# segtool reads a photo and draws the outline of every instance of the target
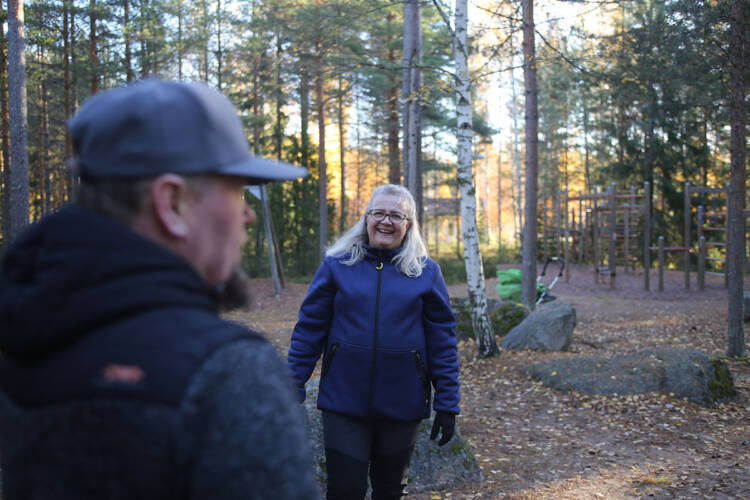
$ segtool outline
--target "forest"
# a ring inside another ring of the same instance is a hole
[[[432,255],[441,261],[450,281],[453,268],[461,281],[463,258],[457,177],[456,88],[458,80],[453,54],[454,6],[446,0],[396,2],[385,0],[80,0],[11,0],[4,6],[0,61],[0,130],[2,146],[2,243],[9,239],[9,225],[19,207],[12,205],[13,109],[21,104],[13,96],[8,73],[12,31],[8,7],[22,13],[25,67],[24,101],[29,209],[20,216],[32,223],[71,199],[75,181],[64,167],[72,152],[65,122],[86,98],[99,91],[150,76],[183,80],[201,80],[227,94],[241,111],[253,153],[307,166],[311,174],[300,181],[268,186],[269,204],[285,273],[304,279],[316,269],[322,249],[360,216],[374,186],[387,182],[404,183],[417,190],[422,224]],[[731,57],[732,7],[746,1],[642,0],[538,0],[534,3],[538,110],[538,206],[555,206],[562,192],[590,193],[598,186],[653,186],[650,208],[652,232],[679,243],[682,234],[683,184],[723,188],[729,184],[731,133]],[[477,0],[470,3],[468,15],[468,58],[472,108],[473,177],[476,184],[477,227],[486,266],[520,259],[526,167],[524,116],[525,94],[521,1]],[[256,225],[245,253],[246,268],[256,277],[270,274],[263,224]],[[418,161],[408,173],[405,116],[412,105],[419,109]],[[417,31],[419,60],[411,65],[404,50]],[[420,6],[416,25],[404,15],[408,3]],[[248,194],[248,199],[261,214],[260,201]],[[739,32],[746,37],[748,23],[740,20]],[[748,64],[741,71],[747,81]]]

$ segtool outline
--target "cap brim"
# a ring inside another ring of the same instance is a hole
[[[297,166],[287,163],[259,157],[252,157],[240,163],[222,166],[217,173],[223,175],[237,176],[246,178],[248,185],[262,184],[274,181],[283,181],[294,180],[305,176],[309,173],[306,168]]]

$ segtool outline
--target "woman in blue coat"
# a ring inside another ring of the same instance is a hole
[[[416,207],[412,195],[403,186],[383,185],[374,191],[364,216],[329,249],[309,288],[292,335],[288,359],[301,399],[305,399],[305,386],[319,357],[323,354],[318,406],[322,410],[328,478],[328,499],[363,499],[366,493],[368,469],[375,500],[405,497],[409,461],[416,439],[419,422],[430,415],[431,390],[435,389],[433,404],[435,415],[431,439],[441,434],[440,445],[447,443],[453,435],[459,400],[458,363],[455,333],[455,320],[450,308],[447,290],[438,264],[430,259],[416,219]]]

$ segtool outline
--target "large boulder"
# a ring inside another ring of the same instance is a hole
[[[482,482],[483,478],[481,470],[468,443],[461,438],[457,423],[455,436],[441,448],[428,438],[432,427],[432,418],[420,424],[419,432],[410,465],[409,478],[409,491],[414,492],[443,489],[466,483]],[[306,386],[307,397],[304,405],[307,415],[315,472],[320,485],[323,497],[325,497],[326,472],[321,411],[316,408],[319,379],[315,378],[310,380]]]
[[[535,350],[562,351],[567,350],[571,343],[574,329],[576,325],[576,310],[569,304],[557,301],[539,305],[538,307],[504,337],[502,344],[503,349],[523,349],[527,348]]]
[[[529,313],[529,309],[518,303],[510,301],[502,301],[491,298],[487,300],[487,310],[494,332],[496,336],[503,336],[527,317]],[[475,339],[475,334],[472,326],[470,310],[470,303],[468,297],[456,297],[451,299],[451,307],[456,319],[456,333],[458,340]]]
[[[650,392],[659,392],[683,398],[704,406],[713,406],[718,402],[734,398],[737,394],[731,374],[723,361],[694,349],[660,348],[606,358],[564,358],[533,365],[527,368],[527,374],[548,386],[562,391],[573,390],[598,394],[630,394]]]

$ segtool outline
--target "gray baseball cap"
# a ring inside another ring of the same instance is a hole
[[[96,180],[133,179],[157,176],[166,173],[174,173],[183,175],[214,174],[242,177],[247,179],[248,184],[260,184],[276,180],[292,180],[307,175],[304,168],[251,155],[242,122],[234,106],[223,94],[200,83],[172,82],[150,78],[139,82],[100,93],[87,100],[76,115],[68,121],[76,157],[73,161],[74,168],[81,177]]]

